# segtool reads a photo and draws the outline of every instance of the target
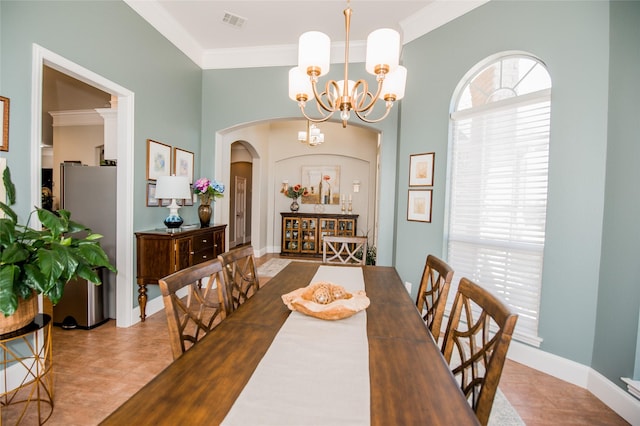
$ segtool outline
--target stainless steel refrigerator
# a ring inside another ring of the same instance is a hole
[[[78,163],[62,163],[61,167],[60,180],[60,208],[71,211],[71,219],[89,227],[92,231],[103,235],[100,244],[107,254],[112,264],[116,265],[116,226],[117,222],[116,195],[116,166],[84,166]],[[54,308],[54,323],[69,328],[93,328],[116,316],[116,278],[113,272],[104,269],[101,271],[103,284],[98,287],[83,280],[77,280],[67,284],[63,298]]]

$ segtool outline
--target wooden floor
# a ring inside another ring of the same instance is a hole
[[[168,340],[166,320],[163,311],[148,317],[146,321],[125,329],[115,327],[115,321],[111,321],[92,330],[65,330],[54,326],[55,409],[46,425],[84,426],[97,424],[170,363],[172,358]],[[527,425],[628,425],[625,421],[587,391],[512,361],[507,361],[500,385],[501,389]],[[11,424],[11,411],[3,408],[3,424]],[[256,259],[260,263],[269,259],[272,255]]]

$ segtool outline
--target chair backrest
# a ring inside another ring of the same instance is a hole
[[[480,423],[485,426],[488,421],[496,391],[499,383],[507,352],[517,320],[518,315],[511,312],[507,306],[489,292],[466,278],[461,278],[444,338],[443,354],[445,359],[450,365],[454,376],[458,381],[464,394],[473,408]],[[452,362],[452,355],[455,348],[457,359]]]
[[[345,236],[323,236],[323,263],[357,264],[366,265],[367,241],[367,237],[359,237],[355,236],[351,237]]]
[[[187,350],[222,321],[228,314],[230,309],[226,285],[221,262],[216,258],[181,270],[159,280],[159,285],[163,299],[167,318],[171,345],[174,360],[178,358]],[[180,298],[176,293],[184,287],[188,288],[188,296]]]
[[[250,298],[254,294],[259,290],[259,282],[254,255],[254,251],[252,246],[242,246],[242,247],[231,250],[221,254],[218,257],[222,264],[227,284],[227,291],[230,302],[230,307],[232,311],[236,309]]]
[[[416,301],[416,306],[423,317],[435,341],[438,342],[441,330],[442,322],[451,281],[454,273],[453,269],[444,261],[432,255],[428,255],[426,261]]]

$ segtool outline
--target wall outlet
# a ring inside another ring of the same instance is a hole
[[[411,293],[412,287],[412,283],[411,283],[407,281],[405,281],[404,285],[405,285],[406,290],[410,295]]]

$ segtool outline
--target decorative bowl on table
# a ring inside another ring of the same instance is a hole
[[[352,294],[348,292],[341,286],[326,282],[317,282],[309,285],[309,286],[297,289],[282,296],[282,300],[289,309],[317,318],[327,320],[337,320],[347,318],[369,307],[370,301],[364,290],[359,291]]]

